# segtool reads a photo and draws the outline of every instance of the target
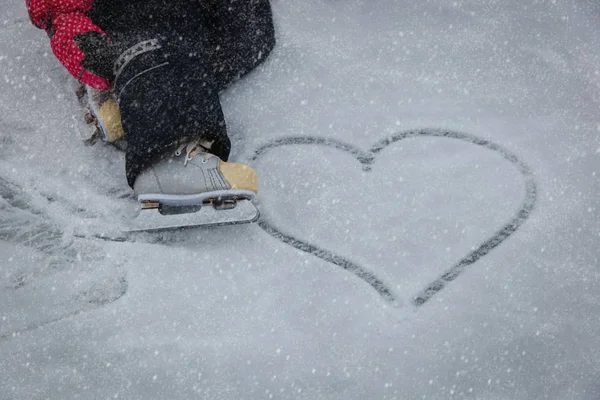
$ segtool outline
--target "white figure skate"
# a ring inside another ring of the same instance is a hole
[[[133,221],[128,231],[147,231],[188,227],[226,225],[256,222],[260,215],[254,203],[258,189],[258,181],[256,171],[246,164],[225,162],[210,153],[197,141],[180,145],[174,152],[140,174],[134,184],[134,191],[141,208],[138,215]]]

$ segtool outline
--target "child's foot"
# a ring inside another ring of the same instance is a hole
[[[254,199],[258,189],[258,181],[256,171],[246,164],[225,162],[209,152],[198,140],[180,145],[170,156],[163,158],[154,165],[141,173],[136,179],[134,186],[134,191],[140,202],[157,203],[164,205],[199,205],[224,200],[235,201],[239,199]]]

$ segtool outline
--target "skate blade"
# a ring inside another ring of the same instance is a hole
[[[137,216],[131,222],[128,228],[123,231],[128,233],[139,232],[154,232],[164,230],[172,230],[199,227],[210,227],[252,223],[257,221],[260,216],[260,212],[250,200],[244,199],[231,202],[226,206],[216,208],[209,204],[201,206],[195,205],[164,205],[149,208],[147,204],[142,204],[142,208]]]
[[[153,194],[142,194],[137,197],[138,201],[144,204],[150,204],[158,202],[162,205],[177,206],[192,206],[200,204],[204,204],[207,202],[212,203],[217,200],[223,201],[234,200],[247,200],[254,201],[257,194],[249,190],[230,189],[228,190],[220,190],[187,195],[172,195],[159,193]]]
[[[101,137],[101,133],[99,132],[97,127],[95,123],[86,124],[84,126],[79,122],[75,116],[72,117],[74,125],[79,137],[85,144],[92,145],[96,143]]]

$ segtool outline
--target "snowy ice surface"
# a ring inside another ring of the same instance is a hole
[[[81,118],[70,80],[50,52],[45,34],[29,25],[23,1],[0,1],[0,399],[451,399],[600,399],[600,6],[593,0],[418,0],[273,0],[278,46],[266,64],[223,94],[223,105],[234,146],[233,159],[252,163],[259,172],[264,223],[255,225],[122,237],[118,229],[134,203],[124,177],[123,154],[110,146],[85,147],[76,134]],[[413,299],[512,220],[528,198],[533,206],[506,240],[464,268],[461,274],[419,306]],[[393,143],[373,156],[372,147],[392,136],[418,129],[450,130],[500,147],[505,154],[472,142],[445,137],[410,137]],[[293,238],[302,251],[268,234],[269,227]],[[390,292],[386,298],[366,277],[376,277]],[[305,144],[274,146],[275,141],[292,137]],[[526,177],[506,154],[511,154],[532,173]]]

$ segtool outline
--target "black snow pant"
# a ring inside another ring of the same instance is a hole
[[[200,138],[214,141],[210,151],[227,162],[231,146],[219,97],[219,92],[261,63],[275,46],[274,30],[269,0],[203,0],[191,2],[193,7],[182,10],[179,18],[176,12],[169,15],[168,24],[149,25],[144,28],[114,32],[121,50],[127,49],[116,62],[117,76],[114,87],[122,117],[122,121],[127,140],[126,161],[126,172],[128,184],[132,187],[138,175],[168,151],[181,138]],[[176,2],[172,1],[164,12],[171,13]]]

